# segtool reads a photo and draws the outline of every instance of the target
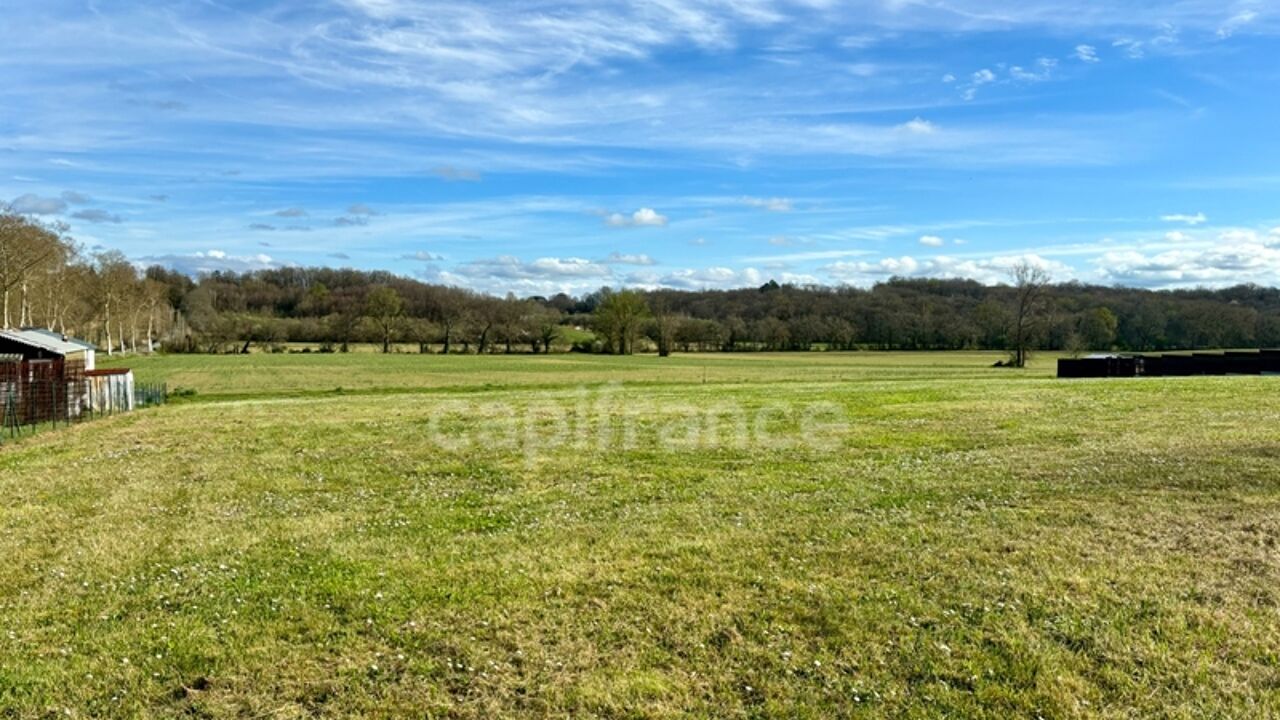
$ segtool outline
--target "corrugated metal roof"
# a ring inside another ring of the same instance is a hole
[[[95,345],[86,341],[47,329],[41,328],[30,327],[21,329],[22,332],[34,332],[56,340],[64,341],[78,346],[82,349],[93,350],[97,349]]]
[[[59,335],[52,335],[37,331],[29,330],[6,329],[0,331],[0,337],[16,342],[64,356],[68,354],[81,352],[87,349],[84,345],[65,340]]]

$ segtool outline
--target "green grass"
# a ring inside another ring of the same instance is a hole
[[[129,360],[142,378],[197,388],[202,399],[46,433],[4,447],[0,457],[0,716],[227,716],[990,717],[1259,717],[1280,714],[1280,402],[1275,377],[1057,381],[1047,361],[1026,372],[988,369],[995,356],[861,353],[656,358],[337,356],[171,357]],[[727,430],[736,411],[752,419],[767,411],[766,438],[751,425],[745,444]],[[806,427],[802,411],[816,406],[827,421]]]
[[[139,382],[167,382],[171,388],[197,389],[198,397],[218,399],[323,395],[337,391],[368,394],[513,387],[543,388],[614,382],[633,384],[736,383],[771,384],[804,381],[855,382],[935,378],[1004,380],[1051,376],[1055,368],[1052,356],[1040,356],[1029,371],[1019,373],[990,367],[1005,355],[988,352],[958,353],[723,353],[677,354],[664,360],[652,355],[617,357],[583,354],[521,355],[433,355],[356,352],[327,354],[165,355],[150,357],[99,357],[100,367],[131,367]]]

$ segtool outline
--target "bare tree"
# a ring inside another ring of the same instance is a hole
[[[170,316],[170,310],[167,287],[162,283],[156,280],[148,278],[143,281],[141,294],[142,298],[141,306],[147,317],[147,323],[145,339],[147,353],[153,353],[155,349],[155,338],[158,331],[163,331],[166,323]]]
[[[19,290],[19,325],[32,324],[30,283],[34,272],[41,268],[51,270],[56,266],[65,262],[70,246],[63,238],[65,228],[61,226],[46,226],[16,213],[0,210],[0,291],[3,295],[3,324],[5,328],[11,327],[11,295],[15,290]]]
[[[1050,273],[1024,260],[1017,263],[1012,269],[1011,274],[1014,281],[1015,295],[1015,306],[1013,322],[1013,352],[1012,363],[1014,367],[1024,368],[1029,358],[1030,350],[1036,327],[1047,309],[1046,296],[1045,291],[1050,281]]]
[[[98,297],[101,304],[107,342],[108,355],[113,354],[115,346],[112,333],[113,329],[119,329],[116,337],[119,341],[121,351],[125,351],[124,327],[125,305],[137,280],[136,271],[121,252],[114,251],[100,254],[96,257],[98,274]],[[114,320],[116,328],[112,328]]]

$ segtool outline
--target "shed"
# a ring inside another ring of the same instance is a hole
[[[0,353],[19,354],[27,361],[36,361],[60,359],[72,364],[81,364],[86,371],[94,369],[96,347],[90,343],[45,329],[25,328],[21,329],[0,329]]]
[[[122,368],[85,371],[87,390],[86,398],[89,412],[107,414],[130,411],[135,408],[134,377],[131,370]]]

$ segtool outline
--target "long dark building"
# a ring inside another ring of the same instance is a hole
[[[1196,353],[1127,356],[1113,355],[1058,360],[1058,378],[1161,377],[1218,375],[1255,375],[1280,374],[1280,350],[1259,350],[1255,351],[1231,351],[1216,353],[1194,352]]]

